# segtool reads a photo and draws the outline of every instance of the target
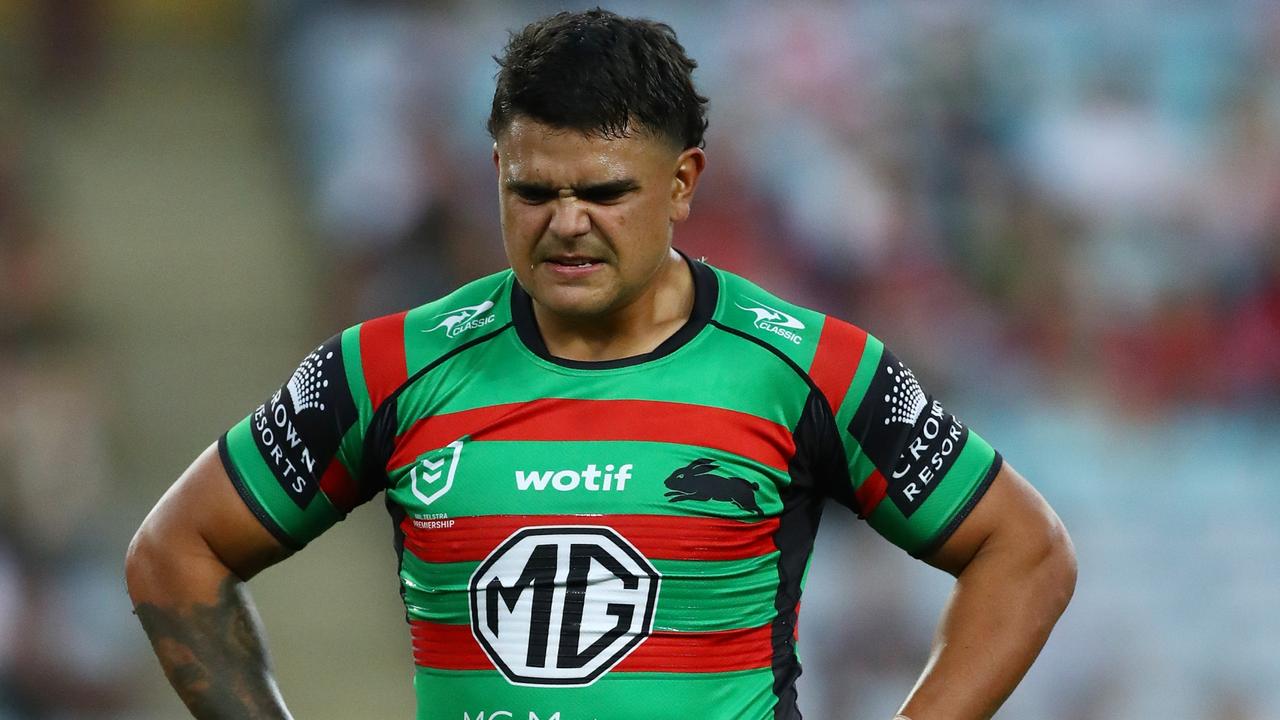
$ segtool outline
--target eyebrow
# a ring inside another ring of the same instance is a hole
[[[635,179],[626,178],[596,183],[573,185],[569,186],[575,195],[579,197],[605,197],[623,194],[639,187],[639,183]],[[521,194],[539,196],[555,196],[559,194],[559,189],[548,184],[528,181],[508,180],[504,183],[507,190]]]

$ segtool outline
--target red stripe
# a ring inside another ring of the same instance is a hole
[[[655,632],[617,666],[614,671],[627,672],[728,672],[770,667],[772,658],[771,626],[766,625],[756,628],[714,632]]]
[[[474,638],[469,625],[449,625],[411,619],[410,626],[414,663],[419,666],[451,670],[487,670],[495,668]]]
[[[865,518],[870,515],[886,497],[887,491],[887,481],[877,468],[865,479],[855,492],[855,497],[859,510],[859,515]]]
[[[854,377],[865,347],[867,334],[860,328],[828,316],[825,321],[809,374],[827,399],[834,413],[838,413],[841,405],[847,394]]]
[[[406,311],[368,321],[362,324],[359,332],[361,359],[365,381],[371,404],[375,410],[398,388],[407,380],[407,370],[404,334]]]
[[[330,461],[319,481],[321,490],[336,508],[343,513],[349,513],[359,502],[359,488],[344,466],[342,462],[335,458]]]
[[[772,659],[771,626],[766,625],[756,628],[714,632],[655,632],[648,637],[614,668],[612,672],[728,672],[769,667]],[[414,620],[410,622],[414,662],[420,666],[449,670],[488,670],[495,668],[474,638],[469,625],[450,625]]]
[[[611,514],[607,515],[507,515],[454,518],[448,527],[420,528],[408,516],[403,520],[404,548],[425,562],[477,562],[488,556],[498,544],[521,528],[551,525],[598,525],[611,527],[633,544],[640,553],[651,559],[686,560],[731,560],[758,557],[777,550],[773,538],[779,527],[778,518],[748,522],[717,518]]]
[[[646,441],[701,446],[735,454],[784,471],[796,449],[790,431],[780,424],[742,412],[693,404],[640,400],[586,400],[547,398],[524,403],[496,405],[429,417],[420,420],[398,439],[396,450],[388,464],[388,471],[408,465],[422,454],[469,435],[472,440],[503,441]]]

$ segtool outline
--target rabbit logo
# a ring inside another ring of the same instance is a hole
[[[718,467],[713,460],[706,458],[699,458],[673,472],[663,483],[671,489],[663,495],[672,503],[689,500],[708,501],[712,500],[730,502],[743,510],[762,517],[764,513],[757,503],[755,497],[755,491],[759,489],[758,483],[748,481],[740,477],[726,477],[712,474]]]

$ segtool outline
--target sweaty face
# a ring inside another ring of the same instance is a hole
[[[543,311],[572,322],[606,320],[655,292],[655,276],[669,257],[673,224],[687,217],[693,184],[702,161],[701,150],[678,151],[662,140],[638,131],[625,138],[607,139],[554,128],[518,116],[499,137],[495,145],[503,238],[508,259],[520,283]],[[697,166],[690,182],[687,168],[691,162]]]

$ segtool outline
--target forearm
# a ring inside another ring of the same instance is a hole
[[[259,619],[241,580],[213,558],[154,559],[142,557],[147,553],[132,548],[127,569],[129,589],[138,616],[168,679],[194,717],[200,720],[258,718],[277,720],[290,718],[271,672]]]
[[[991,717],[1016,686],[1036,658],[1070,598],[1075,582],[1074,554],[1064,532],[1038,543],[1024,543],[1017,539],[984,547],[958,576],[955,588],[939,625],[927,666],[900,713],[912,720],[977,720]]]

